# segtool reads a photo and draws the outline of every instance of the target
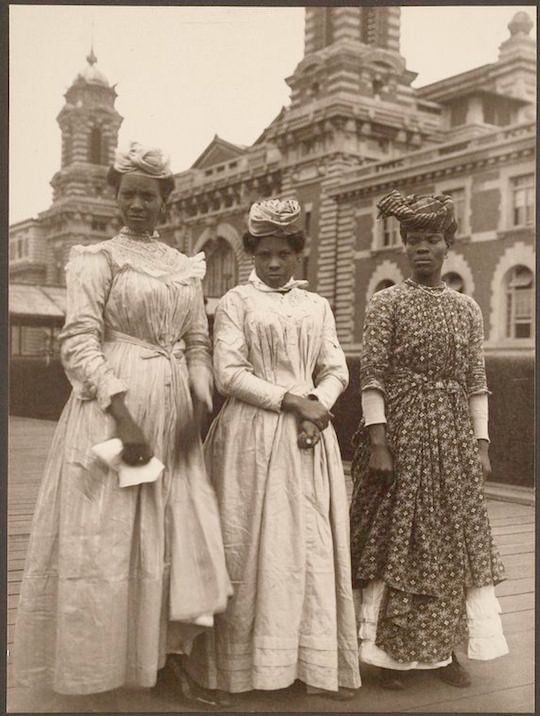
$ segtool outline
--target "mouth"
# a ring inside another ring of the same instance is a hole
[[[431,260],[429,259],[424,258],[420,259],[415,259],[414,261],[415,265],[420,266],[426,265],[430,265],[431,264]]]

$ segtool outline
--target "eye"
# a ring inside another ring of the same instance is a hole
[[[285,251],[284,252],[280,252],[279,257],[280,255],[280,259],[284,260],[288,259],[291,255],[291,252]]]

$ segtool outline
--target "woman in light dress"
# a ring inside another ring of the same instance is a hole
[[[153,687],[168,654],[183,654],[215,613],[225,609],[231,589],[226,570],[215,496],[207,479],[201,444],[194,416],[212,409],[212,376],[209,340],[201,284],[206,269],[203,254],[190,258],[161,242],[155,228],[174,183],[163,153],[133,143],[127,153],[119,153],[110,174],[125,227],[109,241],[73,247],[67,268],[67,318],[60,337],[62,362],[74,389],[57,424],[36,507],[17,616],[13,661],[19,685],[49,687],[62,694],[94,694],[125,686]],[[120,488],[117,473],[94,456],[90,448],[113,437],[121,438],[125,464],[144,466],[153,454],[165,465],[157,481]]]
[[[351,545],[354,584],[362,590],[360,614],[361,661],[379,667],[382,685],[395,690],[404,688],[403,671],[430,668],[442,680],[456,687],[468,687],[471,679],[454,652],[462,642],[467,642],[467,656],[474,659],[491,659],[507,653],[494,586],[504,578],[504,570],[492,538],[482,484],[491,471],[488,450],[488,395],[483,353],[482,311],[473,299],[448,288],[441,279],[442,265],[457,228],[450,196],[403,196],[395,189],[377,203],[382,216],[398,219],[412,278],[376,293],[367,308],[361,356],[361,379],[363,419],[356,437],[356,450],[352,466]]]
[[[205,687],[228,693],[285,688],[298,679],[313,691],[348,699],[360,685],[355,618],[351,585],[347,496],[338,442],[330,421],[332,405],[349,383],[344,354],[338,343],[333,315],[328,300],[304,289],[307,282],[293,279],[304,243],[298,202],[273,199],[256,203],[251,207],[244,245],[255,265],[247,283],[230,290],[221,300],[216,311],[214,329],[214,365],[216,385],[227,400],[210,429],[204,448],[208,473],[218,498],[228,572],[235,590],[226,612],[217,616],[212,636],[198,638],[187,667],[194,678]]]

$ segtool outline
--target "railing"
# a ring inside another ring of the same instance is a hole
[[[369,165],[350,173],[358,178],[373,174],[384,173],[399,169],[404,169],[426,163],[464,151],[469,151],[475,148],[484,148],[488,145],[498,146],[507,141],[527,136],[535,136],[536,125],[532,122],[513,126],[507,129],[500,129],[480,137],[475,137],[468,140],[445,144],[411,153],[402,157]]]

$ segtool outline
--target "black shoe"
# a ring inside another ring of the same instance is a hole
[[[172,675],[185,703],[209,710],[218,710],[230,707],[233,702],[227,698],[226,692],[216,691],[212,691],[198,685],[186,671],[183,666],[180,659],[174,658],[168,658],[166,667]]]
[[[378,667],[378,677],[380,686],[385,689],[392,690],[402,690],[406,687],[403,681],[401,672],[398,670]]]
[[[454,652],[452,652],[452,662],[446,666],[437,669],[437,673],[440,679],[446,683],[459,688],[469,687],[472,684],[471,679],[467,671],[460,665]]]

